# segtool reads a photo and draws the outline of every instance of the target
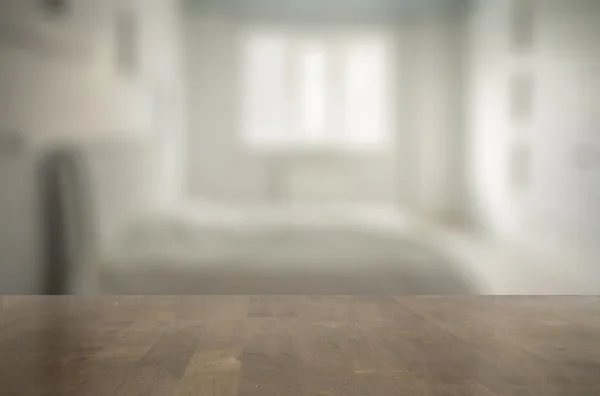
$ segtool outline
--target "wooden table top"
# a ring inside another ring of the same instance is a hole
[[[600,297],[407,297],[193,296],[157,297],[103,297],[89,300],[73,297],[0,297],[0,395],[194,395],[241,396],[350,395],[381,396],[387,395],[484,396],[500,395],[583,396],[600,396]]]

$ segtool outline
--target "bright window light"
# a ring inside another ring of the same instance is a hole
[[[385,147],[389,138],[388,107],[386,89],[389,85],[387,40],[384,35],[369,34],[365,35],[316,34],[306,35],[289,32],[252,33],[244,36],[243,47],[244,52],[242,105],[243,111],[241,126],[244,143],[250,147],[271,148],[349,148],[356,149]]]

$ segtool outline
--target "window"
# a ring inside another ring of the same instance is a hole
[[[250,147],[273,148],[349,148],[356,149],[385,147],[389,138],[388,97],[386,89],[389,85],[389,45],[385,35],[376,33],[354,34],[307,34],[276,31],[247,34],[242,42],[243,49],[242,134],[244,143]]]

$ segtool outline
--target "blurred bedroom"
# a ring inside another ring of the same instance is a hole
[[[591,294],[600,292],[597,243],[600,239],[600,143],[597,132],[600,5],[592,1],[383,0],[321,1],[229,0],[28,1],[5,0],[0,21],[0,178],[4,186],[0,199],[0,293],[225,294]]]

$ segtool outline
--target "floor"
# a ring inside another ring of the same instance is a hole
[[[230,296],[156,297],[106,297],[90,300],[68,297],[0,297],[0,387],[3,395],[127,395],[311,396],[315,395],[378,396],[394,395],[437,396],[509,396],[597,396],[600,392],[600,299],[596,297],[456,297]]]

